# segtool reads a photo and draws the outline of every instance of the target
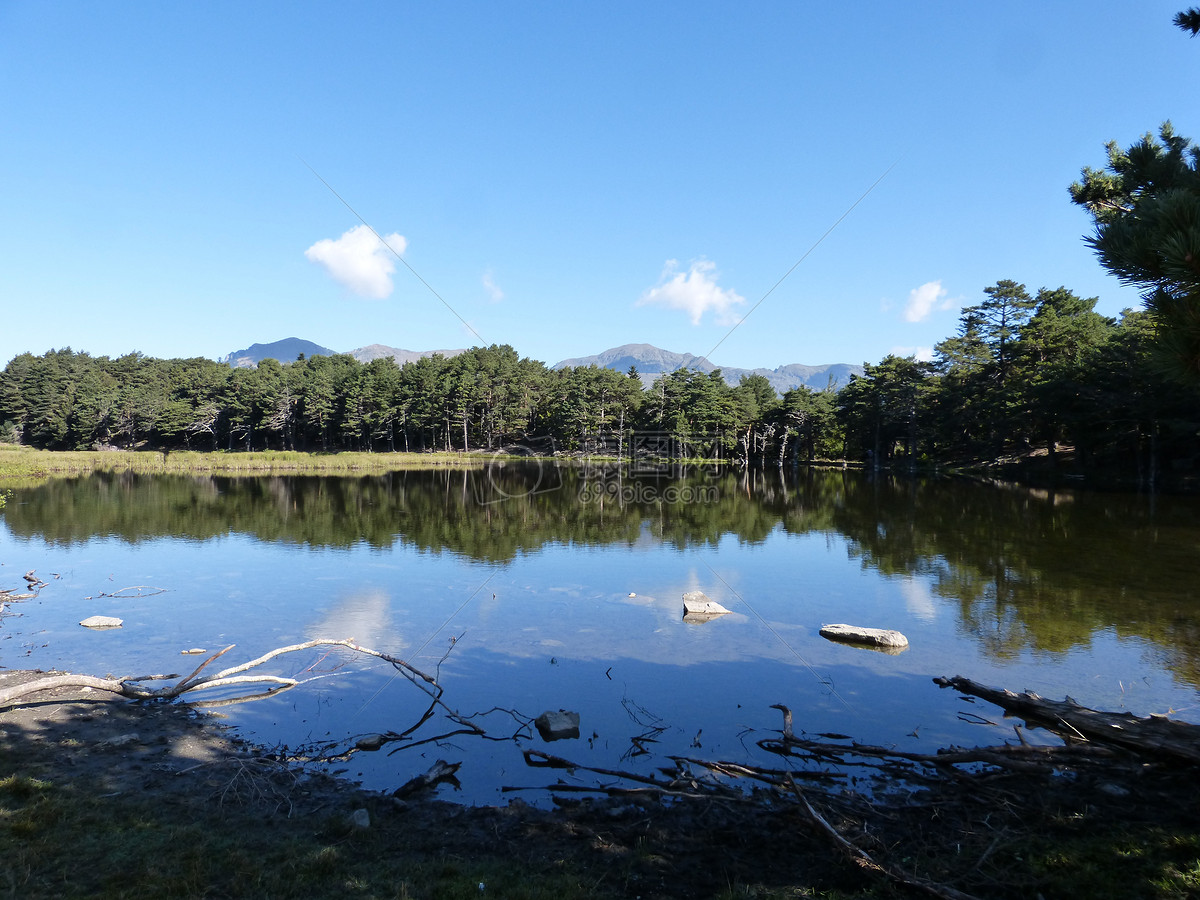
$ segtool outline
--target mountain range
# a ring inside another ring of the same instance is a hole
[[[779,394],[802,385],[816,391],[845,385],[853,374],[862,374],[863,366],[841,363],[818,365],[790,364],[773,368],[755,368],[719,367],[706,358],[687,353],[677,353],[646,344],[627,344],[590,356],[563,360],[551,367],[557,369],[573,366],[595,366],[622,371],[635,367],[643,383],[649,386],[658,375],[687,367],[709,373],[718,367],[727,383],[735,386],[744,375],[762,375]],[[227,354],[221,361],[235,367],[255,367],[262,359],[273,358],[284,362],[294,360],[301,354],[308,356],[333,355],[339,352],[302,339],[294,337],[266,344],[253,344],[248,348]],[[461,353],[463,349],[447,349],[427,351],[412,351],[379,344],[373,344],[347,352],[350,356],[363,363],[386,357],[392,357],[399,365],[436,354],[450,358]]]
[[[227,354],[220,361],[233,367],[254,368],[264,359],[272,358],[284,362],[296,360],[301,353],[305,356],[331,356],[344,352],[330,349],[306,340],[292,337],[265,344],[255,343],[248,348]],[[463,353],[464,349],[446,349],[427,351],[413,351],[376,344],[371,344],[346,353],[362,363],[367,363],[379,358],[392,357],[399,365],[436,354],[449,357]]]
[[[863,366],[840,363],[820,365],[791,364],[769,369],[760,367],[752,369],[719,366],[702,357],[687,353],[677,353],[646,344],[626,344],[592,356],[562,360],[552,368],[593,365],[624,371],[635,366],[644,384],[649,385],[660,374],[687,368],[708,372],[718,368],[727,383],[735,386],[745,375],[762,375],[779,394],[802,385],[820,391],[831,385],[837,389],[849,382],[851,374],[863,374]]]

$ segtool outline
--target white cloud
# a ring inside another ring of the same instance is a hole
[[[905,357],[914,356],[918,361],[927,362],[934,360],[934,349],[931,347],[915,346],[893,346],[890,351],[891,354],[899,357]]]
[[[482,283],[489,296],[491,303],[499,303],[505,298],[505,294],[494,281],[492,270],[488,269],[482,276]]]
[[[903,314],[904,319],[909,322],[918,322],[924,320],[936,309],[944,310],[950,308],[950,303],[946,298],[948,293],[939,280],[926,283],[910,291],[908,299]]]
[[[407,247],[407,240],[398,233],[383,236],[386,247],[367,225],[359,225],[346,232],[338,240],[325,239],[318,241],[305,251],[305,256],[311,261],[322,265],[333,279],[361,296],[379,299],[387,298],[393,291],[392,275],[395,269],[392,251],[401,256]]]
[[[637,302],[637,306],[658,305],[687,312],[693,325],[698,325],[706,311],[713,311],[718,324],[733,324],[739,319],[733,308],[745,303],[745,299],[734,291],[721,288],[716,284],[719,274],[714,263],[706,259],[699,259],[692,262],[686,272],[680,270],[677,260],[667,260],[658,284],[645,292]]]

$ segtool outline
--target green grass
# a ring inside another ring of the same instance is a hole
[[[231,809],[212,802],[197,815],[197,804],[183,811],[170,801],[124,796],[103,798],[89,795],[72,784],[60,785],[28,777],[10,776],[0,782],[0,894],[25,898],[74,897],[126,898],[213,897],[465,898],[496,897],[560,900],[597,896],[595,877],[555,863],[535,868],[516,862],[499,847],[468,858],[409,848],[415,841],[404,832],[402,812],[382,817],[367,830],[351,829],[340,816],[298,820],[257,810]]]
[[[103,796],[90,789],[87,779],[48,779],[38,764],[31,775],[0,777],[0,896],[134,898],[214,897],[247,898],[410,898],[414,900],[461,900],[484,897],[565,900],[643,895],[684,896],[668,888],[674,872],[670,845],[639,842],[624,856],[607,855],[580,832],[543,853],[542,832],[498,831],[436,816],[415,820],[380,797],[365,800],[373,816],[370,829],[351,828],[344,809],[324,807],[318,815],[290,817],[255,806],[222,805],[212,798],[130,793]],[[892,863],[943,884],[962,886],[980,898],[1018,897],[1171,900],[1200,896],[1200,825],[1180,829],[1100,815],[1030,823],[1027,832],[1003,825],[971,835],[951,830],[925,840]],[[891,900],[912,895],[881,879],[856,876],[857,886],[833,887],[828,876],[835,868],[849,868],[834,848],[809,839],[801,828],[794,837],[812,878],[733,881],[692,896],[770,900],[807,897]],[[714,861],[724,851],[714,844]]]
[[[1133,827],[1120,823],[1095,823],[1088,831],[1053,837],[1048,840],[1026,842],[1021,855],[1026,858],[1040,888],[1047,898],[1072,896],[1073,891],[1092,900],[1126,900],[1133,897],[1162,898],[1192,898],[1200,896],[1200,833],[1193,829],[1183,833],[1154,826]]]
[[[490,452],[387,453],[305,453],[292,451],[216,452],[181,451],[166,453],[155,451],[44,451],[8,444],[0,444],[0,478],[5,487],[29,486],[51,477],[81,475],[99,471],[134,472],[144,474],[223,474],[227,475],[288,474],[347,474],[419,469],[478,468],[496,457]]]

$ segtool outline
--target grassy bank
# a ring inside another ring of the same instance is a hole
[[[235,807],[212,800],[186,804],[136,796],[103,797],[79,785],[11,775],[0,780],[0,845],[5,855],[9,896],[33,897],[392,897],[396,898],[505,896],[557,900],[606,895],[595,883],[596,875],[548,860],[519,862],[487,849],[487,837],[480,834],[477,852],[467,853],[431,829],[414,837],[400,812],[376,809],[371,828],[354,828],[344,816],[316,813],[297,820],[264,808]]]
[[[1028,755],[1016,766],[971,774],[964,768],[929,781],[920,792],[865,795],[847,786],[804,784],[804,800],[822,810],[822,828],[803,810],[794,791],[762,789],[754,796],[704,788],[705,778],[678,784],[669,797],[637,785],[608,799],[586,800],[564,788],[557,809],[537,809],[524,803],[466,808],[411,792],[403,802],[293,765],[177,705],[141,704],[65,688],[0,711],[0,897],[445,898],[491,897],[557,900],[624,899],[891,900],[921,896],[871,866],[848,861],[846,839],[898,874],[924,880],[936,897],[1120,900],[1200,897],[1200,786],[1193,766],[1174,766],[1102,749],[1068,755],[1075,767],[1040,766]],[[428,760],[396,759],[396,782],[402,783]],[[41,672],[0,670],[7,687],[37,678]],[[550,783],[554,775],[512,772],[518,784]]]
[[[4,895],[24,898],[79,897],[443,898],[496,897],[530,900],[597,900],[626,897],[658,898],[884,900],[921,896],[848,861],[797,814],[765,805],[757,816],[730,818],[707,803],[671,811],[630,805],[556,814],[521,808],[454,808],[444,804],[396,806],[388,797],[343,798],[288,811],[286,798],[236,768],[191,783],[190,797],[176,789],[112,792],[102,785],[26,759],[21,773],[0,777],[0,849]],[[934,894],[988,900],[1020,896],[1059,900],[1082,896],[1100,900],[1191,898],[1200,888],[1198,830],[1077,812],[1024,822],[1010,815],[976,819],[963,830],[950,797],[942,797],[949,815],[939,824],[938,804],[922,813],[902,809],[903,829],[856,830],[858,843],[939,885],[964,884],[970,894]],[[349,823],[350,808],[366,809],[371,825],[363,829]]]
[[[420,469],[477,468],[496,458],[496,454],[485,452],[472,453],[450,452],[428,453],[308,453],[289,451],[240,452],[76,451],[47,451],[0,443],[0,487],[22,485],[8,482],[35,482],[49,477],[79,475],[100,471],[148,474],[215,474],[238,475],[273,474],[321,474],[338,475]]]

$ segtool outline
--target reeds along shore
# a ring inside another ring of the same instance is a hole
[[[84,474],[100,471],[125,471],[143,474],[175,473],[269,474],[276,473],[307,474],[340,474],[419,469],[478,468],[495,458],[495,454],[452,452],[424,453],[371,453],[361,452],[309,453],[293,451],[232,452],[156,451],[46,451],[13,445],[0,445],[0,486],[20,487],[9,481],[31,479],[34,483],[47,477]]]

